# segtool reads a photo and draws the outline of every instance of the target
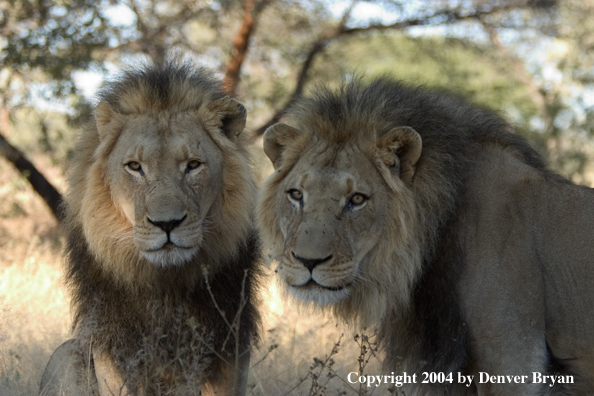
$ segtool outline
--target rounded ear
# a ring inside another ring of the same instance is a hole
[[[377,145],[383,162],[407,184],[411,184],[415,171],[415,166],[420,157],[422,150],[422,141],[421,137],[413,128],[406,126],[402,126],[391,130],[379,139]]]
[[[98,103],[95,109],[95,119],[98,133],[100,141],[104,141],[106,137],[114,133],[115,132],[119,131],[120,121],[121,117],[119,113],[114,110],[107,102],[102,101]]]
[[[220,124],[220,128],[225,135],[231,140],[234,141],[244,129],[246,124],[247,112],[245,108],[241,103],[230,97],[227,96],[214,101],[207,105],[207,109],[218,117]]]
[[[299,136],[300,136],[300,131],[290,126],[281,123],[277,123],[269,127],[265,132],[263,140],[263,146],[265,154],[267,155],[272,162],[275,169],[279,167],[282,154],[288,144]]]

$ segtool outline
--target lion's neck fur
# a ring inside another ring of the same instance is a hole
[[[259,274],[256,266],[259,256],[255,234],[250,235],[240,246],[237,253],[215,267],[202,265],[198,260],[183,268],[167,268],[154,272],[155,279],[146,278],[143,283],[133,285],[125,284],[104,271],[103,266],[89,250],[80,228],[73,228],[69,233],[66,250],[67,282],[71,290],[74,313],[74,326],[79,342],[110,353],[117,367],[133,377],[139,371],[157,372],[178,358],[184,360],[186,365],[203,369],[210,366],[212,358],[211,347],[225,355],[233,356],[235,345],[249,345],[249,340],[256,334],[258,320],[254,290]],[[235,320],[239,320],[241,331],[235,334],[229,327]],[[216,365],[209,369],[217,370]]]

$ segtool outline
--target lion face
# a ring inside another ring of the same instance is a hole
[[[367,145],[356,142],[341,144],[311,138],[284,124],[266,132],[265,150],[275,165],[277,171],[266,181],[258,207],[260,228],[278,264],[277,272],[292,294],[303,300],[325,305],[349,299],[352,295],[379,284],[375,279],[378,274],[377,261],[385,262],[386,257],[378,258],[387,251],[386,238],[392,239],[388,242],[390,251],[399,247],[398,242],[406,240],[407,224],[415,211],[410,206],[408,179],[403,179],[401,169],[407,169],[410,158],[394,155],[394,144],[386,137],[376,144]],[[404,146],[402,128],[393,133],[399,136],[400,148]],[[409,207],[395,219],[390,214],[404,207]],[[405,133],[417,133],[408,127]]]
[[[201,252],[215,261],[235,253],[229,250],[227,242],[239,243],[250,228],[250,197],[254,192],[247,155],[235,142],[245,123],[245,110],[241,104],[227,97],[195,109],[180,111],[142,112],[130,114],[121,114],[102,101],[96,109],[98,141],[86,181],[86,189],[80,205],[81,218],[86,240],[94,253],[108,267],[113,263],[128,262],[130,269],[114,264],[113,270],[132,281],[136,267],[143,267],[145,261],[157,267],[177,266],[188,262]]]
[[[380,176],[368,158],[355,147],[333,150],[326,147],[316,147],[305,154],[286,177],[278,194],[276,204],[280,211],[279,225],[285,241],[279,272],[293,293],[302,298],[325,304],[346,297],[361,278],[362,267],[368,266],[369,252],[377,242],[377,236],[385,225],[381,215],[385,211],[387,201]]]
[[[134,241],[142,255],[154,264],[163,266],[181,264],[190,260],[202,246],[204,230],[208,228],[207,216],[216,197],[222,195],[222,161],[219,150],[191,113],[171,114],[168,120],[160,120],[154,116],[142,115],[131,118],[121,133],[118,143],[109,156],[109,172],[114,202],[133,226]]]

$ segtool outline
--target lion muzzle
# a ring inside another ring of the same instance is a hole
[[[135,235],[137,243],[144,257],[154,264],[160,266],[181,265],[190,260],[198,251],[202,242],[202,222],[199,216],[192,215],[188,210],[187,204],[176,192],[181,191],[172,183],[162,183],[153,187],[152,193],[148,195],[145,201],[137,205],[137,219],[135,229]]]
[[[172,231],[180,225],[187,218],[187,214],[185,214],[181,219],[177,219],[165,221],[153,221],[152,219],[148,218],[147,219],[150,223],[156,226],[161,229],[169,236],[171,232]]]
[[[318,265],[323,263],[328,262],[333,258],[333,255],[330,255],[324,258],[318,259],[316,258],[312,259],[308,259],[301,257],[297,255],[293,252],[291,252],[292,256],[300,262],[312,273],[314,268]]]

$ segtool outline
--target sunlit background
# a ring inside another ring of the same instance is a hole
[[[249,113],[247,133],[251,133],[257,177],[260,182],[271,170],[262,150],[260,137],[264,127],[284,110],[294,96],[321,82],[332,84],[354,74],[373,76],[387,74],[412,84],[449,90],[477,104],[498,110],[537,148],[552,169],[577,183],[594,185],[594,0],[418,0],[414,1],[232,0],[64,0],[58,1],[0,0],[0,396],[37,395],[41,374],[54,348],[68,338],[71,319],[60,266],[62,240],[52,211],[27,180],[30,171],[17,171],[14,148],[61,193],[65,192],[63,175],[79,124],[91,113],[95,93],[102,81],[123,68],[149,61],[160,62],[169,58],[185,58],[210,68],[227,84],[229,94],[244,103]],[[326,394],[366,394],[345,381],[347,372],[359,369],[361,350],[347,326],[330,318],[301,313],[280,298],[272,281],[263,298],[266,315],[263,337],[255,354],[249,389],[252,395],[319,395],[319,386],[326,384]],[[377,359],[371,357],[367,372],[380,373]],[[372,394],[388,394],[388,388],[380,388]],[[240,36],[241,27],[248,27],[249,35]],[[331,352],[340,338],[338,353]],[[314,363],[314,357],[326,364]]]

